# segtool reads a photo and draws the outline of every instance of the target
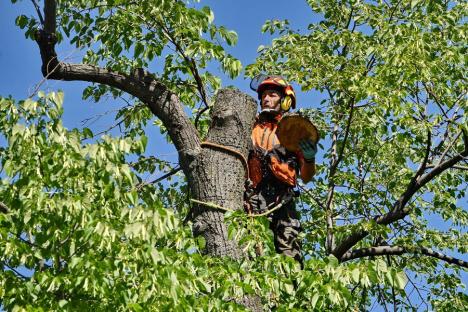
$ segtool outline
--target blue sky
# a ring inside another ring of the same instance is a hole
[[[0,36],[4,39],[0,53],[0,63],[3,73],[0,77],[0,96],[12,95],[17,100],[25,99],[35,90],[38,83],[42,82],[40,89],[47,91],[63,90],[65,92],[64,115],[63,121],[67,128],[81,127],[83,120],[122,106],[123,101],[105,101],[98,104],[81,98],[82,92],[87,83],[77,82],[44,81],[40,70],[41,66],[40,55],[36,43],[24,37],[24,31],[15,25],[15,18],[21,14],[37,16],[32,2],[24,0],[13,5],[9,0],[1,0],[0,5]],[[240,60],[244,66],[255,61],[258,45],[268,45],[271,41],[271,36],[261,33],[261,27],[267,19],[290,19],[293,29],[305,29],[308,24],[318,19],[305,1],[270,1],[262,0],[248,1],[244,0],[236,1],[223,1],[209,0],[201,1],[199,5],[212,7],[215,17],[215,23],[236,31],[238,35],[238,44],[234,47],[228,47],[228,51]],[[157,156],[171,160],[177,159],[174,147],[166,144],[156,127],[151,127],[148,134],[149,138],[148,153]],[[317,92],[302,93],[297,89],[299,107],[309,107],[318,106],[321,95]],[[244,79],[242,75],[233,81],[223,75],[223,85],[233,85],[245,92],[255,97],[254,92],[250,90],[249,85],[250,80]],[[62,43],[57,48],[59,58],[70,57],[72,62],[80,62],[80,52],[72,47]],[[113,120],[111,116],[101,119],[89,126],[95,133],[105,130],[111,125]]]

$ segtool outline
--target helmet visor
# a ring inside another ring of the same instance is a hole
[[[275,85],[282,87],[287,87],[288,83],[280,76],[272,75],[260,74],[256,76],[251,80],[250,87],[252,90],[257,92],[259,87],[262,83],[263,82],[270,81],[269,85],[270,84]]]

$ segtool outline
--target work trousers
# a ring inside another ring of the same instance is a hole
[[[269,187],[268,185],[263,187],[255,194],[251,198],[250,202],[254,213],[262,213],[272,208],[284,198],[290,199],[277,210],[276,210],[267,216],[270,221],[270,228],[274,235],[274,244],[277,253],[283,254],[293,258],[302,264],[301,245],[298,236],[301,230],[300,219],[299,213],[296,211],[293,193],[292,190],[284,190],[280,191],[275,187]]]

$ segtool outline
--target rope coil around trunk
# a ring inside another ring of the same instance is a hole
[[[250,175],[249,170],[247,159],[245,158],[243,154],[233,148],[218,144],[207,141],[205,141],[201,143],[201,147],[209,147],[226,151],[240,158],[245,169],[245,178],[248,179]]]

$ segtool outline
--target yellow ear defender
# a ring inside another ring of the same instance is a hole
[[[268,76],[261,74],[252,79],[250,87],[257,92],[259,101],[260,100],[263,92],[268,89],[273,89],[281,92],[283,96],[280,103],[280,107],[282,111],[286,112],[291,109],[295,109],[296,103],[296,96],[292,86],[287,83],[281,76]]]
[[[283,97],[280,104],[281,110],[286,112],[290,109],[292,104],[292,100],[291,96],[287,95]]]

